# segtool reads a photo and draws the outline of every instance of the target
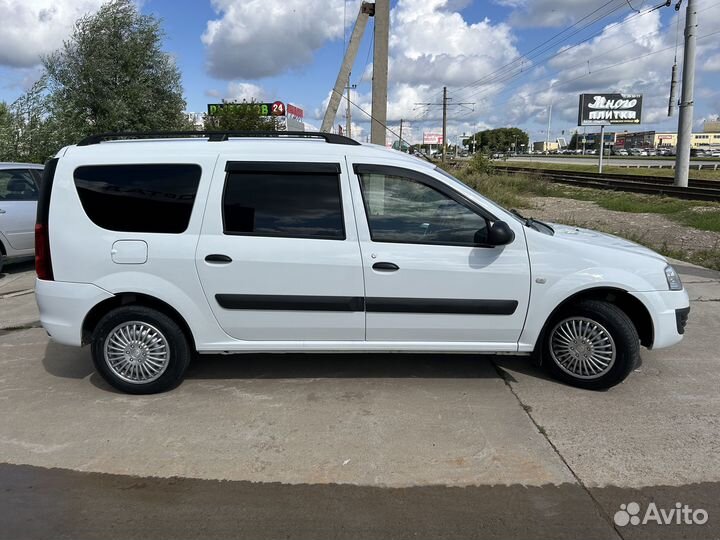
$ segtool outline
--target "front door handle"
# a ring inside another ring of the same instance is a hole
[[[393,263],[389,262],[376,262],[372,267],[374,270],[391,272],[399,270],[399,266]]]
[[[231,257],[221,254],[210,254],[205,257],[205,261],[210,263],[214,263],[225,264],[232,262]]]
[[[6,210],[2,209],[0,209],[0,214],[5,214],[6,212]]]

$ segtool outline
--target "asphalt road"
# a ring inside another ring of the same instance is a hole
[[[192,364],[186,382],[173,392],[154,396],[128,396],[114,392],[93,371],[88,351],[53,344],[33,320],[33,297],[24,286],[33,277],[23,270],[0,278],[0,403],[0,538],[419,538],[720,538],[720,335],[720,274],[681,263],[678,267],[693,300],[686,340],[673,350],[643,351],[643,365],[623,384],[606,392],[589,392],[557,384],[523,358],[462,355],[259,355],[202,357]],[[640,504],[640,518],[651,503],[668,512],[678,503],[708,512],[704,525],[613,524],[615,513],[632,501]],[[24,322],[7,325],[9,301]]]
[[[521,156],[517,157],[511,157],[506,160],[510,162],[520,161],[527,162],[569,164],[580,164],[591,165],[598,162],[599,156],[585,157],[564,157],[542,156]],[[651,166],[655,167],[660,166],[671,167],[674,161],[665,159],[653,159],[652,157],[638,158],[629,158],[612,156],[608,157],[604,157],[604,164],[615,166],[625,165],[634,166],[638,165],[643,166]],[[720,160],[715,161],[705,160],[691,160],[692,165],[702,164],[704,168],[708,167],[712,168],[715,164],[720,165]]]

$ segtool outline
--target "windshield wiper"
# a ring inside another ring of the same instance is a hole
[[[554,233],[554,229],[549,225],[541,221],[531,217],[525,217],[519,212],[515,209],[511,209],[510,212],[515,215],[523,221],[525,226],[537,230],[537,227],[533,226],[536,224],[539,224],[545,227]]]

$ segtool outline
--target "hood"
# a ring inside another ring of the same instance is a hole
[[[551,225],[555,232],[555,236],[560,239],[575,241],[588,245],[593,245],[647,256],[664,261],[668,261],[665,257],[650,249],[633,242],[617,236],[588,229],[558,224],[552,223]]]

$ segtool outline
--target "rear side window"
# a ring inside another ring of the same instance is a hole
[[[188,226],[201,174],[200,166],[192,164],[144,164],[140,165],[113,165],[83,166],[76,169],[74,173],[75,185],[83,207],[88,217],[98,226],[112,231],[160,233],[183,233]]]
[[[223,198],[223,225],[225,234],[344,240],[345,236],[338,164],[228,163],[228,173]]]
[[[0,200],[5,201],[37,201],[38,197],[38,191],[36,181],[30,170],[24,169],[4,169],[0,171]]]

